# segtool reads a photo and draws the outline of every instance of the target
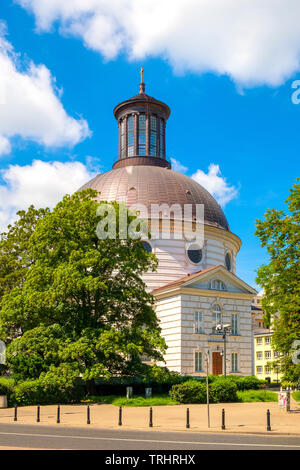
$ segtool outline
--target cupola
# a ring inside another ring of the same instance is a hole
[[[166,122],[170,115],[170,108],[164,103],[146,94],[145,93],[145,84],[143,81],[143,75],[144,69],[141,67],[141,80],[139,90],[139,94],[117,105],[114,109],[114,115],[118,122],[119,132],[119,151],[118,160],[113,167],[116,168],[126,166],[147,165],[171,168],[170,162],[166,160],[166,141],[165,136]]]

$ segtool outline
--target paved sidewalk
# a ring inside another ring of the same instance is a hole
[[[288,413],[280,409],[277,403],[242,403],[216,404],[210,405],[210,428],[208,428],[207,405],[187,405],[153,406],[153,428],[149,428],[149,407],[122,407],[122,429],[164,430],[173,431],[201,432],[244,433],[291,434],[300,436],[300,405],[292,400],[291,405],[292,412]],[[85,426],[110,429],[118,428],[118,418],[119,408],[113,405],[99,404],[90,405],[90,414],[91,424],[87,426],[87,405],[60,405],[60,421],[63,426]],[[18,407],[18,423],[40,425],[36,422],[37,406]],[[40,424],[56,425],[57,406],[51,405],[40,407]],[[14,408],[0,409],[0,423],[9,423],[14,422]],[[223,408],[225,409],[226,419],[226,430],[221,430],[221,417]],[[267,432],[267,422],[266,413],[268,408],[271,413],[271,431]],[[190,416],[190,428],[186,430],[186,410],[189,406]]]

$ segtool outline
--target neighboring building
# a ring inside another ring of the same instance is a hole
[[[271,344],[272,336],[273,332],[269,330],[262,330],[254,334],[254,353],[255,375],[259,378],[273,382],[280,382],[281,375],[277,370],[272,367],[272,363],[278,358],[277,354],[272,348]]]
[[[273,329],[267,328],[264,322],[264,312],[261,306],[262,296],[255,296],[251,304],[252,316],[253,340],[253,373],[259,378],[273,382],[277,382],[281,380],[281,375],[276,368],[272,367],[272,363],[277,361],[277,353],[272,348],[272,341]]]
[[[241,246],[240,238],[231,232],[226,218],[220,206],[207,190],[187,176],[172,170],[166,155],[166,124],[171,109],[164,103],[145,94],[145,86],[142,81],[139,94],[117,105],[113,111],[119,127],[119,156],[111,171],[98,175],[81,189],[92,188],[99,192],[99,200],[125,202],[129,208],[143,203],[150,213],[153,204],[161,206],[157,218],[158,234],[144,242],[145,249],[153,252],[158,260],[157,272],[149,272],[143,277],[148,289],[153,293],[156,302],[155,307],[168,348],[165,357],[167,367],[182,374],[204,375],[206,352],[210,353],[210,373],[224,374],[224,343],[222,335],[215,330],[216,324],[232,324],[232,334],[227,338],[226,373],[249,375],[252,371],[252,326],[251,303],[256,291],[236,276],[236,258]],[[188,242],[186,238],[176,239],[179,227],[177,217],[167,209],[176,204],[182,212],[186,203],[192,206],[192,221],[196,220],[196,205],[204,205],[204,244]],[[166,237],[163,221],[170,215],[172,237]]]

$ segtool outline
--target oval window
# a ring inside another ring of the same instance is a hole
[[[151,243],[149,243],[145,241],[140,242],[142,243],[143,247],[145,250],[146,251],[149,253],[153,252],[152,251],[152,248],[150,244]]]
[[[191,244],[187,250],[187,253],[188,257],[192,263],[197,264],[202,260],[202,251],[198,245],[192,244],[192,246]]]

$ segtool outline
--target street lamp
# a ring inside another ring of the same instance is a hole
[[[224,376],[226,379],[226,339],[227,335],[229,335],[231,331],[231,325],[229,324],[220,324],[216,325],[216,331],[220,333],[222,333],[224,342]]]

